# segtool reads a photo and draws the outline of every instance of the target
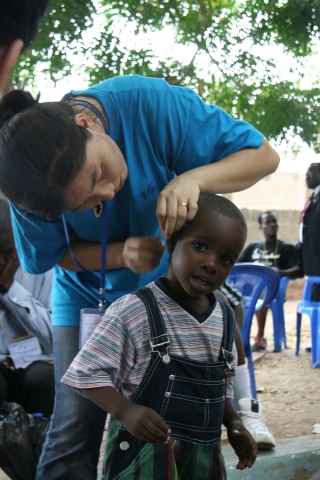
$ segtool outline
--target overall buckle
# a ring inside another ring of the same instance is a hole
[[[168,349],[170,348],[171,344],[169,337],[165,334],[155,337],[151,338],[149,342],[153,353],[155,352],[159,354],[160,358],[162,359],[162,363],[166,364],[170,363],[171,359],[168,353]],[[155,349],[158,347],[163,346],[167,344],[166,351],[167,353],[163,355],[159,352],[160,351]]]

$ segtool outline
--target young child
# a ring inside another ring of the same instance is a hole
[[[109,307],[102,321],[72,363],[61,381],[78,390],[114,417],[109,427],[104,468],[104,479],[121,479],[161,480],[168,479],[221,480],[227,478],[220,449],[222,422],[227,429],[229,441],[239,458],[238,469],[251,468],[258,450],[255,443],[232,404],[232,375],[237,363],[234,341],[234,316],[231,308],[216,299],[213,293],[226,279],[243,248],[247,232],[244,217],[235,205],[223,197],[211,194],[200,194],[197,216],[174,235],[168,246],[171,255],[168,271],[164,277],[131,294],[120,298]]]

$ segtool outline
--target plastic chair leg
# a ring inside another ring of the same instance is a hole
[[[255,380],[254,367],[254,363],[251,355],[247,358],[248,362],[248,366],[250,378],[251,390],[252,398],[257,400],[256,384]]]
[[[247,360],[247,367],[249,372],[250,380],[251,394],[253,399],[257,399],[256,385],[254,369],[254,364],[252,356],[252,352],[250,344],[245,344],[244,342],[244,346],[245,356]]]
[[[318,326],[317,333],[317,367],[320,367],[320,311],[318,308],[317,328]]]
[[[312,366],[313,368],[317,368],[319,367],[320,355],[320,309],[313,309],[312,313],[310,317],[311,327],[311,340],[312,346],[311,350],[312,360]]]
[[[279,299],[275,299],[271,304],[271,308],[273,316],[274,336],[274,352],[281,352],[282,348],[282,343],[285,349],[287,348],[285,327],[285,319],[284,314],[283,303]]]
[[[283,338],[284,348],[287,349],[288,349],[286,338],[285,323],[285,319],[284,321],[284,325]]]
[[[284,332],[284,317],[282,305],[280,305],[280,303],[276,298],[271,304],[270,306],[272,311],[273,318],[274,336],[274,352],[281,352]]]
[[[281,315],[282,315],[281,319],[281,323],[280,327],[281,331],[281,346],[283,343],[283,348],[287,349],[288,348],[286,340],[285,322],[285,319],[283,307],[282,305]]]
[[[296,333],[296,350],[295,355],[297,356],[299,355],[300,345],[301,324],[302,315],[303,314],[301,314],[297,312]]]

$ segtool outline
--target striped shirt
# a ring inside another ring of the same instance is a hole
[[[62,382],[75,389],[86,389],[109,386],[114,388],[128,399],[135,393],[145,375],[151,359],[151,350],[150,343],[151,333],[146,309],[142,301],[133,293],[120,298],[109,307],[99,325],[73,361],[63,378]],[[223,313],[219,302],[215,302],[207,319],[201,323],[197,320],[198,313],[190,314],[190,307],[186,310],[169,296],[153,282],[147,285],[152,291],[156,299],[166,327],[166,332],[170,339],[171,345],[167,353],[202,362],[216,362],[219,358],[223,332]],[[227,382],[227,398],[233,398],[232,379],[228,375]],[[234,358],[231,365],[234,370],[237,363],[237,354],[234,342],[233,349]]]
[[[234,308],[240,304],[243,299],[241,294],[234,286],[229,284],[225,281],[218,289],[227,299],[230,304],[231,307]]]

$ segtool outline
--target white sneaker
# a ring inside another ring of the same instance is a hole
[[[268,427],[267,423],[262,414],[262,407],[257,400],[249,398],[243,398],[238,401],[239,409],[238,413],[243,421],[245,427],[250,433],[256,442],[259,448],[269,449],[277,446],[274,438]]]

